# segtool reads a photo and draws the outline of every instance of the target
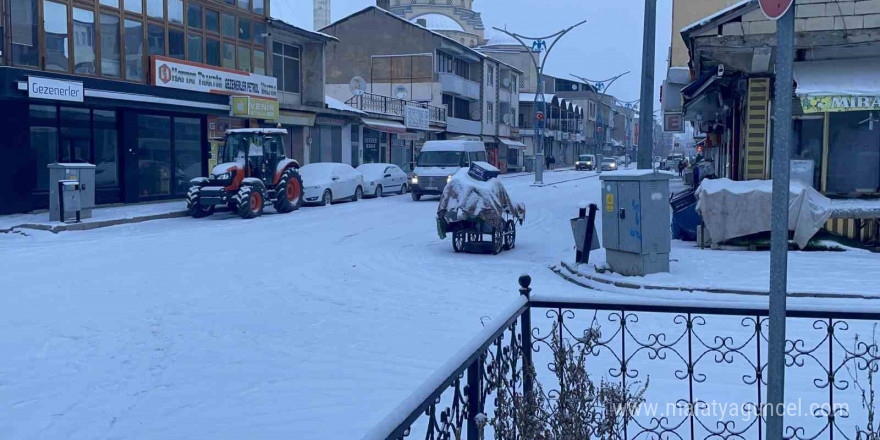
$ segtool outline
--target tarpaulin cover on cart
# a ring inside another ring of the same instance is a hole
[[[474,179],[468,173],[468,169],[461,169],[451,179],[443,191],[438,208],[438,217],[443,219],[448,223],[460,221],[475,221],[480,220],[490,225],[494,228],[503,228],[505,220],[502,215],[507,212],[521,224],[525,218],[525,205],[512,202],[505,188],[497,177],[484,182]]]

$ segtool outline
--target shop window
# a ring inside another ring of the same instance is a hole
[[[253,12],[254,12],[258,14],[265,14],[265,9],[264,0],[253,0]]]
[[[147,15],[151,18],[164,19],[164,0],[146,0],[147,8]]]
[[[222,45],[222,67],[232,69],[236,69],[235,54],[235,45],[230,43],[225,43],[225,41]]]
[[[147,37],[148,39],[148,55],[152,56],[155,55],[165,55],[165,33],[163,25],[149,24]]]
[[[94,11],[77,8],[73,8],[74,69],[75,73],[92,74],[97,74],[96,57],[95,26]]]
[[[142,23],[138,21],[125,19],[125,41],[126,79],[137,81],[143,81],[144,77],[143,40],[144,36]]]
[[[172,190],[171,145],[171,117],[139,114],[138,119],[138,147],[139,189],[141,197],[150,197],[170,195]]]
[[[19,0],[10,3],[11,22],[10,33],[12,48],[12,60],[15,65],[37,67],[40,63],[40,57],[38,39],[38,26],[37,22],[38,0]]]
[[[91,132],[90,128],[91,122],[90,110],[86,108],[66,107],[60,107],[60,140],[59,161],[66,163],[91,163]]]
[[[246,42],[250,42],[251,38],[251,23],[249,20],[239,19],[238,22],[238,36],[239,40]]]
[[[265,25],[261,23],[254,23],[253,28],[254,39],[254,43],[263,47],[266,43],[267,32]]]
[[[202,63],[203,61],[202,36],[198,34],[193,34],[188,34],[187,47],[187,60],[193,62]]]
[[[93,110],[93,125],[94,159],[96,167],[96,186],[101,187],[107,187],[118,186],[118,134],[116,126],[116,115],[114,111],[108,110]]]
[[[168,21],[172,23],[180,24],[182,25],[184,23],[183,18],[183,4],[182,0],[167,0],[168,12]]]
[[[298,47],[276,42],[273,45],[273,75],[278,81],[278,87],[283,91],[293,93],[300,93],[300,50]]]
[[[33,159],[37,178],[35,189],[40,190],[48,190],[49,184],[48,180],[49,176],[47,164],[58,162],[58,143],[57,110],[56,106],[38,105],[30,105],[29,111],[30,121],[30,141],[31,155]]]
[[[101,35],[100,39],[101,45],[101,71],[102,75],[110,77],[121,77],[120,51],[120,43],[119,16],[108,14],[100,14],[100,25]]]
[[[187,26],[194,29],[202,29],[202,6],[192,2],[188,4],[187,13]]]
[[[242,71],[248,72],[252,72],[251,57],[251,51],[249,48],[240,46],[237,48],[238,60],[238,69]]]
[[[791,153],[793,160],[805,160],[813,162],[813,181],[809,182],[815,189],[820,189],[821,175],[822,147],[823,141],[824,119],[822,116],[809,116],[792,120],[792,144],[793,148]]]
[[[214,66],[221,66],[220,53],[220,41],[215,39],[208,38],[206,39],[205,62],[206,64]]]
[[[265,75],[266,69],[265,51],[261,50],[255,50],[253,51],[254,55],[254,67],[253,72],[261,75]]]
[[[67,15],[68,5],[46,1],[43,6],[44,10],[44,22],[45,62],[45,67],[48,70],[63,71],[69,71],[70,67],[68,44],[68,28]]]
[[[221,16],[221,29],[223,37],[232,39],[236,38],[237,30],[235,23],[235,17],[229,14],[223,13]]]
[[[143,11],[143,7],[142,0],[124,0],[124,6],[126,11],[138,14],[141,14]]]
[[[827,185],[826,192],[843,194],[860,193],[875,193],[880,192],[880,123],[876,122],[876,113],[864,111],[830,113],[829,149]]]
[[[175,194],[185,194],[189,187],[189,181],[202,175],[202,168],[201,123],[199,118],[174,118],[174,152],[175,174]]]
[[[206,9],[205,14],[205,30],[207,31],[219,33],[220,29],[219,28],[220,25],[219,20],[219,14],[217,11]]]
[[[174,29],[169,29],[168,34],[168,55],[173,58],[182,59],[186,59],[185,49],[184,34],[182,31]]]
[[[100,0],[99,4],[106,6],[108,6],[118,8],[119,6],[119,0]]]

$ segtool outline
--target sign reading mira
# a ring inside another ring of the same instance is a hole
[[[428,130],[430,122],[430,113],[429,109],[425,108],[407,105],[405,108],[405,126],[410,129],[423,130]]]
[[[226,95],[247,95],[259,98],[277,100],[277,78],[226,69],[157,56],[152,56],[152,82],[155,86]]]
[[[838,112],[855,111],[859,111],[880,110],[880,95],[876,96],[851,96],[842,95],[838,96],[807,96],[801,97],[802,106],[804,113]]]

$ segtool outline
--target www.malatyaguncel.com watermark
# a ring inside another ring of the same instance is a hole
[[[721,420],[730,420],[735,419],[750,420],[760,414],[765,418],[770,415],[782,415],[786,417],[812,416],[832,414],[849,415],[848,403],[830,403],[806,402],[801,399],[792,401],[777,405],[764,404],[709,401],[699,401],[694,403],[684,402],[676,402],[664,404],[647,402],[638,404],[616,405],[615,412],[619,415],[623,415],[625,411],[629,417],[664,417],[668,418],[693,416]]]

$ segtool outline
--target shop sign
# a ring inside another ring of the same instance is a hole
[[[320,116],[316,118],[315,123],[316,125],[333,126],[342,126],[346,125],[345,121],[341,119],[326,117],[320,117]]]
[[[876,96],[852,96],[841,95],[837,96],[816,96],[818,97],[806,96],[801,98],[802,106],[804,113],[837,112],[880,110],[880,95]]]
[[[664,113],[664,131],[666,132],[683,133],[684,131],[683,115],[680,113]]]
[[[247,96],[232,96],[230,99],[230,116],[236,117],[262,119],[267,120],[276,120],[279,116],[279,106],[278,101],[264,99]]]
[[[407,105],[405,108],[405,125],[408,129],[425,130],[429,130],[430,117],[430,113],[429,109],[425,108]]]
[[[75,102],[83,102],[84,91],[82,82],[68,81],[47,78],[28,76],[28,98],[37,98]]]
[[[277,100],[277,79],[273,77],[213,67],[201,64],[157,56],[152,56],[152,84],[159,87],[174,88],[208,93],[232,95],[246,95],[273,100]]]
[[[414,133],[397,133],[396,135],[397,139],[407,141],[418,141],[423,139],[423,132],[418,132]]]

